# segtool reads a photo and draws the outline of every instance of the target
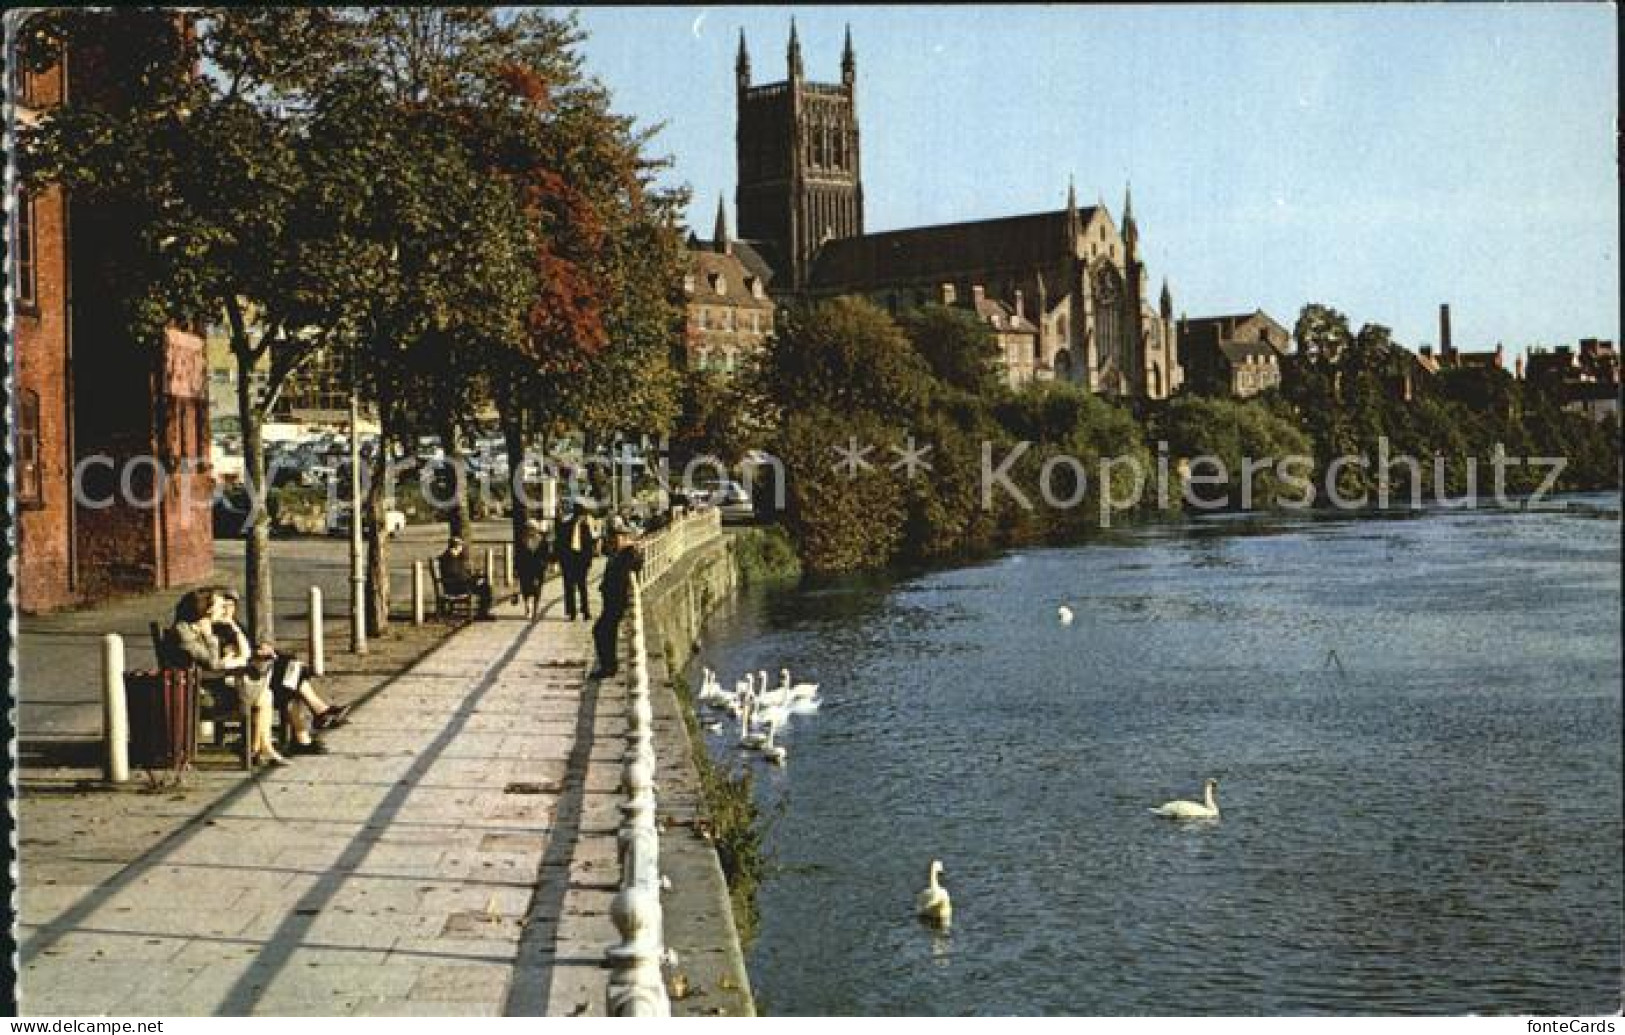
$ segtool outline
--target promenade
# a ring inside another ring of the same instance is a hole
[[[605,1007],[604,949],[618,940],[607,911],[619,874],[614,849],[626,687],[585,681],[592,651],[588,623],[563,621],[557,581],[549,582],[543,620],[529,624],[512,603],[498,608],[498,621],[471,624],[361,700],[349,725],[325,735],[331,752],[254,775],[206,770],[193,774],[185,790],[100,792],[25,785],[21,805],[20,997],[23,1012],[36,1015],[310,1015],[603,1014]]]

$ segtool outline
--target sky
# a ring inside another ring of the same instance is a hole
[[[790,18],[796,18],[808,79],[838,83],[843,32],[850,23],[855,48],[866,230],[871,232],[1061,208],[1071,178],[1083,205],[1105,201],[1118,223],[1128,184],[1154,291],[1167,276],[1179,311],[1198,316],[1263,309],[1290,328],[1303,304],[1322,301],[1347,313],[1353,326],[1381,322],[1408,346],[1438,343],[1438,304],[1450,303],[1454,344],[1461,348],[1572,343],[1582,336],[1618,340],[1620,299],[1615,12],[1611,4],[820,7],[593,8],[580,11],[588,69],[612,89],[617,109],[660,129],[653,147],[675,161],[667,182],[691,187],[690,224],[709,237],[719,194],[734,224],[735,51],[743,28],[756,83],[782,81]]]

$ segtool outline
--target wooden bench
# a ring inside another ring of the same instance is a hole
[[[437,615],[444,617],[454,617],[458,611],[465,612],[468,619],[472,620],[476,616],[477,600],[472,592],[449,594],[444,589],[438,556],[430,559],[429,570],[436,601],[435,608]]]
[[[231,688],[223,688],[214,680],[200,680],[196,713],[193,720],[199,727],[204,720],[211,722],[212,730],[211,745],[224,751],[228,724],[239,731],[236,751],[242,770],[252,771],[251,744],[251,731],[239,703],[237,695]],[[162,665],[162,626],[157,622],[150,622],[149,629],[155,654],[161,669]],[[273,716],[273,727],[277,720]]]

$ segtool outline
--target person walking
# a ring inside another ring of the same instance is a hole
[[[618,674],[618,643],[620,622],[630,602],[631,582],[634,575],[643,569],[642,552],[621,518],[615,518],[606,537],[605,551],[607,560],[600,584],[602,606],[600,616],[593,628],[597,667],[588,677],[596,679]]]
[[[593,520],[584,506],[577,503],[558,525],[555,534],[555,553],[560,567],[563,584],[566,621],[575,620],[578,610],[584,622],[592,619],[587,586],[588,575],[597,544]]]
[[[544,527],[538,520],[527,521],[525,534],[518,545],[515,560],[515,566],[527,619],[534,621],[540,614],[539,599],[542,584],[545,579],[549,556],[547,540],[544,534]]]

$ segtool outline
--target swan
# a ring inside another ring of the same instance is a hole
[[[779,727],[778,723],[770,720],[767,725],[767,735],[760,749],[764,758],[777,765],[784,765],[787,757],[787,749],[775,744],[775,736]]]
[[[1074,618],[1074,614],[1070,607],[1064,605],[1058,606],[1057,613],[1061,624],[1066,625],[1070,625]]]
[[[1200,803],[1188,800],[1176,800],[1168,802],[1151,810],[1155,815],[1175,819],[1218,819],[1220,814],[1216,798],[1217,778],[1208,778],[1204,785],[1204,802]]]
[[[765,739],[762,734],[752,732],[750,728],[752,721],[754,707],[752,699],[747,695],[743,704],[740,720],[740,737],[738,743],[741,748],[756,748],[761,746]]]
[[[933,860],[930,864],[928,878],[928,886],[918,893],[916,900],[916,913],[918,917],[927,922],[940,926],[946,926],[950,923],[952,908],[948,891],[937,882],[944,871],[941,861]]]
[[[781,679],[779,691],[784,694],[791,700],[816,698],[820,684],[804,682],[792,684],[788,668],[783,668],[780,673]]]
[[[721,707],[725,705],[729,696],[722,688],[713,671],[706,667],[704,671],[704,678],[696,699],[699,703],[716,707]]]

